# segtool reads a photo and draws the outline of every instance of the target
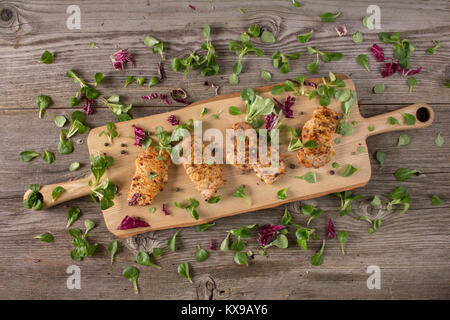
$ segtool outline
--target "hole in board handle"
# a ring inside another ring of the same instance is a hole
[[[427,122],[430,118],[430,113],[428,109],[429,108],[424,107],[420,107],[416,112],[416,118],[421,122]]]

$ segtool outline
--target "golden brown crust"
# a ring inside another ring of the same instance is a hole
[[[313,149],[303,148],[300,149],[297,154],[298,160],[301,165],[306,168],[312,167],[317,168],[323,166],[330,161],[335,154],[334,148],[330,145],[319,143],[318,147]]]
[[[249,171],[253,169],[253,165],[249,163],[249,141],[248,137],[246,137],[245,144],[245,159],[244,163],[237,163],[237,148],[238,144],[234,142],[236,140],[233,136],[233,141],[230,142],[234,145],[234,161],[229,157],[233,155],[228,153],[227,154],[228,163],[230,163],[235,167],[243,171]],[[232,129],[236,130],[240,129],[244,131],[248,129],[252,129],[251,125],[245,122],[239,122],[233,124]]]
[[[310,140],[315,140],[318,144],[317,148],[310,149],[306,148],[301,148],[297,154],[298,160],[301,165],[307,168],[311,167],[318,168],[328,163],[335,154],[334,149],[332,146],[332,140],[337,128],[339,120],[339,116],[334,110],[323,107],[315,110],[314,111],[311,119],[306,122],[302,130],[302,142],[305,143]]]
[[[205,200],[207,200],[216,194],[218,188],[224,184],[223,173],[222,165],[214,163],[208,165],[208,161],[203,157],[203,160],[201,164],[194,164],[194,148],[192,142],[191,147],[191,159],[190,163],[184,163],[183,165],[187,174],[189,178],[194,184],[197,190],[201,193]],[[202,151],[204,150],[206,144],[203,144]]]
[[[168,179],[168,171],[171,161],[171,159],[168,153],[164,151],[163,154],[166,160],[157,160],[158,152],[154,149],[149,147],[144,150],[137,158],[135,162],[136,166],[136,171],[131,183],[130,189],[128,195],[128,200],[131,205],[143,206],[152,204],[154,199],[158,193],[162,191],[167,183]],[[152,173],[157,175],[151,179],[148,175]]]
[[[267,184],[272,184],[283,176],[286,172],[286,167],[284,161],[280,158],[277,166],[275,163],[270,162],[266,164],[257,163],[253,165],[253,170],[258,177],[259,177],[261,181],[265,182]],[[268,157],[270,157],[270,148],[268,151]]]
[[[231,163],[234,166],[243,171],[253,170],[255,174],[259,177],[261,181],[267,184],[271,184],[278,180],[286,173],[286,169],[285,162],[280,157],[278,165],[274,164],[270,161],[270,145],[268,146],[268,150],[267,154],[269,162],[264,164],[260,160],[259,155],[257,155],[257,162],[253,164],[250,163],[249,154],[249,149],[257,151],[257,145],[252,145],[251,149],[248,137],[246,137],[245,144],[245,163],[241,164],[235,163]],[[245,130],[253,128],[251,125],[245,122],[241,122],[233,124],[232,129],[235,130],[240,129]],[[235,142],[235,138],[233,136],[234,152],[234,161],[236,161],[237,145]],[[231,161],[227,161],[230,163]]]

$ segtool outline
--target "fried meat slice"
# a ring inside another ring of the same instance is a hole
[[[260,180],[267,184],[271,184],[283,176],[286,172],[286,167],[284,161],[280,158],[278,164],[272,163],[270,160],[267,164],[263,164],[259,162],[253,165],[253,170]],[[268,150],[268,158],[270,159],[270,147]]]
[[[277,164],[270,162],[270,145],[266,148],[268,148],[267,156],[269,161],[268,163],[261,163],[258,153],[256,156],[257,162],[253,164],[250,161],[250,152],[258,152],[257,141],[252,141],[247,137],[245,137],[245,162],[241,164],[242,163],[237,163],[237,146],[236,139],[233,137],[231,142],[234,146],[234,162],[232,161],[229,153],[227,153],[227,157],[228,163],[230,163],[234,166],[243,171],[248,171],[253,170],[256,175],[264,182],[267,184],[271,184],[283,176],[286,171],[285,163],[281,157],[281,155]],[[235,130],[241,129],[245,132],[245,130],[249,129],[253,129],[251,125],[245,122],[241,122],[233,124],[232,129]]]
[[[168,172],[171,161],[171,159],[168,153],[164,151],[163,154],[165,160],[157,160],[158,151],[150,147],[144,150],[137,158],[135,162],[136,166],[136,171],[131,183],[130,189],[128,195],[128,200],[130,205],[146,206],[152,204],[157,194],[163,190],[168,181]]]
[[[328,163],[335,154],[334,149],[332,146],[332,140],[337,128],[339,120],[338,114],[334,111],[328,108],[322,107],[313,111],[312,119],[308,120],[303,127],[302,132],[302,142],[305,143],[310,140],[314,140],[318,143],[317,147],[312,149],[302,148],[297,153],[298,160],[301,165],[307,168],[311,167],[318,168]]]
[[[238,163],[237,158],[237,150],[238,144],[234,142],[236,140],[233,136],[232,139],[231,144],[233,144],[234,145],[234,161],[231,157],[229,157],[233,155],[232,153],[227,153],[227,163],[230,163],[237,168],[243,171],[249,171],[253,170],[253,165],[249,163],[249,157],[250,143],[248,137],[246,137],[245,142],[245,159],[244,163]],[[245,130],[249,129],[253,129],[251,125],[245,122],[240,122],[233,124],[232,128],[233,130],[237,130],[241,129],[245,134]],[[252,144],[252,150],[257,150],[256,145]]]
[[[191,154],[190,161],[186,161],[183,164],[185,170],[190,180],[192,181],[196,188],[201,194],[206,201],[216,194],[218,188],[224,184],[223,171],[221,164],[217,164],[211,159],[206,159],[204,156],[201,164],[194,164],[194,143],[191,143]],[[204,143],[202,146],[202,155],[206,145]]]

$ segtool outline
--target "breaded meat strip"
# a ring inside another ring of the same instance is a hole
[[[250,139],[247,136],[245,139],[245,163],[239,164],[237,160],[237,145],[236,140],[233,136],[233,141],[230,143],[234,145],[234,163],[232,159],[228,153],[227,155],[228,163],[229,163],[243,171],[253,170],[258,177],[266,184],[271,184],[283,176],[286,172],[286,167],[284,162],[280,154],[279,163],[277,164],[270,162],[262,164],[257,153],[257,162],[253,164],[250,163],[249,158],[249,152],[253,151],[258,152],[257,146],[257,142],[249,142]],[[233,124],[232,129],[235,130],[242,129],[244,134],[246,129],[250,129],[253,127],[251,125],[245,122],[241,122]],[[267,157],[270,161],[270,144],[267,151]]]
[[[144,150],[137,158],[135,162],[136,166],[136,171],[132,180],[128,196],[129,205],[133,205],[144,206],[152,204],[157,194],[163,190],[168,181],[168,172],[171,161],[170,155],[167,152],[163,151],[164,160],[157,160],[158,151],[150,147]]]
[[[302,142],[305,143],[310,140],[314,140],[318,143],[317,147],[312,149],[304,148],[299,149],[297,155],[299,164],[307,168],[311,167],[318,168],[323,166],[331,160],[335,153],[332,144],[332,140],[337,128],[339,117],[337,113],[330,109],[323,107],[313,111],[312,119],[308,120],[303,127],[302,132]]]
[[[230,163],[237,168],[243,171],[248,171],[253,170],[253,165],[249,163],[249,141],[248,137],[246,137],[245,142],[245,159],[244,163],[238,163],[237,158],[237,149],[238,145],[235,140],[237,140],[233,137],[231,138],[233,139],[230,143],[234,145],[234,161],[232,158],[233,154],[231,153],[227,153],[227,163]],[[245,122],[241,122],[233,124],[232,129],[235,130],[241,129],[245,134],[245,130],[249,129],[253,129],[251,125]],[[253,149],[253,150],[257,150],[256,147],[258,145],[252,145]]]
[[[253,164],[253,170],[260,180],[267,184],[271,184],[273,183],[286,173],[286,167],[284,161],[280,158],[278,164],[272,163],[271,160],[268,164],[263,164],[259,163]],[[268,147],[267,155],[270,160],[270,147]]]
[[[196,188],[201,194],[206,201],[216,194],[218,188],[224,184],[223,172],[222,165],[220,164],[213,163],[204,157],[201,164],[194,164],[194,145],[192,141],[191,146],[191,154],[190,161],[186,161],[183,165],[186,172],[189,178],[194,184]],[[202,155],[204,149],[206,145],[204,143],[202,146]],[[193,142],[193,137],[191,139]]]
[[[313,110],[312,119],[308,120],[303,127],[302,132],[302,138],[303,142],[310,140],[314,140],[319,143],[324,143],[328,144],[332,142],[332,139],[336,131],[339,121],[339,115],[334,111],[324,107]]]

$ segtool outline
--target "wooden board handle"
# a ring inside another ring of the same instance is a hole
[[[364,119],[363,123],[364,122],[367,127],[372,126],[374,127],[373,131],[366,130],[368,136],[374,135],[386,132],[402,130],[414,129],[427,127],[433,122],[434,118],[434,112],[431,106],[425,103],[417,103],[388,113],[387,113]],[[415,115],[416,119],[415,124],[411,125],[406,124],[403,119],[402,113]],[[398,120],[399,124],[391,125],[387,120],[392,117]]]
[[[90,190],[88,183],[91,177],[89,176],[78,180],[68,181],[66,182],[42,186],[40,192],[43,196],[44,202],[43,209],[49,208],[64,202],[82,197],[88,195]],[[52,199],[52,192],[56,186],[62,186],[65,190],[54,202]],[[32,190],[28,190],[24,195],[24,199],[26,199],[31,191]]]

